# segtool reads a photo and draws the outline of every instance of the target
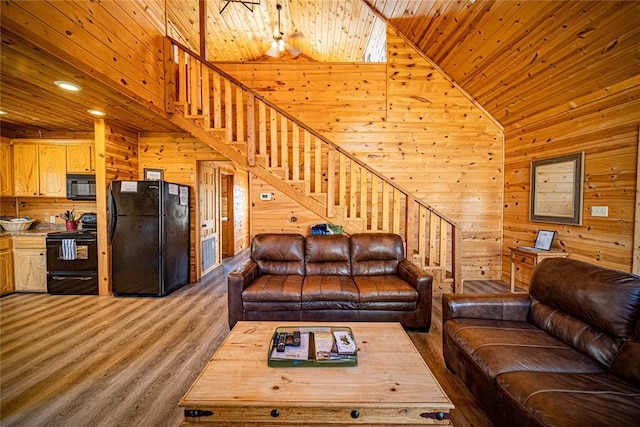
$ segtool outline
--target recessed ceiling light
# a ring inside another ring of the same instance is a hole
[[[78,85],[77,84],[65,81],[55,81],[55,84],[62,89],[70,91],[80,91],[82,88]]]
[[[6,111],[0,110],[0,115],[4,115],[8,114]]]
[[[97,116],[101,117],[106,116],[106,113],[102,111],[94,109],[88,109],[87,112],[95,116]]]

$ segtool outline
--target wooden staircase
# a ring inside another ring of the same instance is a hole
[[[312,129],[306,126],[244,85],[187,49],[174,40],[167,38],[165,44],[166,109],[173,122],[314,213],[329,223],[343,226],[346,233],[369,232],[392,232],[401,235],[405,241],[407,257],[434,276],[434,292],[462,292],[461,263],[461,230],[458,225],[420,200],[416,199],[389,180]]]

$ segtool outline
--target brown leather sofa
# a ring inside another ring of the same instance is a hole
[[[428,331],[431,323],[432,293],[432,277],[405,259],[403,242],[399,235],[388,233],[362,233],[351,235],[315,235],[304,237],[298,234],[258,234],[252,240],[250,258],[243,266],[228,275],[228,302],[229,324],[232,329],[238,320],[300,321],[389,321],[400,322],[404,327]]]
[[[459,376],[497,426],[634,426],[640,424],[640,277],[571,259],[548,259],[539,264],[533,273],[528,294],[474,295],[443,295],[443,350],[447,367]]]

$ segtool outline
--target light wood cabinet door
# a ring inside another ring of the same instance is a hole
[[[44,145],[39,145],[38,150],[40,195],[47,197],[66,197],[66,146]]]
[[[14,196],[39,196],[39,191],[38,155],[38,146],[29,144],[17,144],[13,146],[14,162]]]
[[[67,173],[92,173],[94,170],[93,151],[92,147],[83,145],[79,145],[75,146],[66,146]]]
[[[14,275],[13,256],[11,246],[11,237],[5,236],[0,238],[0,296],[14,291]]]
[[[13,158],[11,145],[7,143],[0,143],[0,196],[12,196],[14,192],[13,175],[14,175],[12,161]]]
[[[45,249],[14,249],[15,292],[47,292],[46,279],[46,253]]]

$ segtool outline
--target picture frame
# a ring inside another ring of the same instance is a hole
[[[582,225],[584,164],[584,152],[571,154],[552,158],[531,161],[530,191],[530,221],[578,225]]]
[[[164,170],[162,169],[144,168],[144,180],[160,181],[164,180]]]
[[[537,249],[548,251],[551,249],[555,235],[556,235],[556,231],[546,230],[539,230],[535,241],[534,248]]]

